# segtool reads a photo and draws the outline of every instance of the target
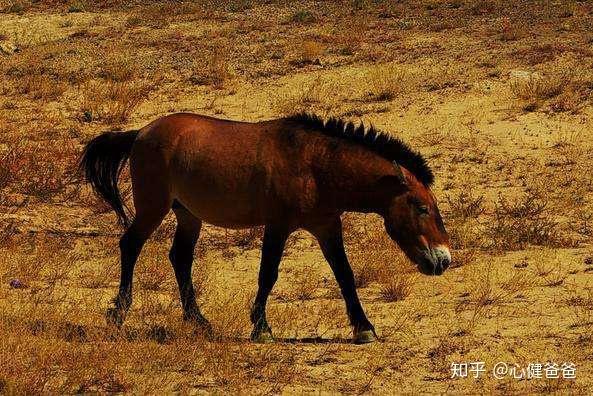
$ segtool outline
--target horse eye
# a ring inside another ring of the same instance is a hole
[[[420,205],[419,207],[418,205],[418,210],[421,215],[428,215],[429,213],[429,207],[426,205]]]

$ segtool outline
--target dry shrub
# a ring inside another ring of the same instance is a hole
[[[430,63],[422,68],[418,77],[422,85],[426,90],[431,92],[459,86],[467,82],[467,78],[463,77],[468,73],[457,64],[452,62],[447,64],[436,64]]]
[[[316,63],[320,64],[320,58],[324,51],[324,45],[316,41],[309,40],[305,40],[298,49],[298,57],[291,63],[298,65],[303,65]]]
[[[564,112],[577,113],[587,105],[591,100],[593,93],[593,73],[589,70],[586,72],[582,72],[579,74],[575,74],[569,75],[562,92],[557,96],[551,100],[549,105],[551,110],[555,112]]]
[[[0,248],[7,248],[11,246],[14,242],[17,229],[16,226],[16,220],[6,222],[2,222],[0,229]]]
[[[585,288],[571,289],[570,294],[566,301],[566,305],[571,308],[571,311],[573,319],[572,327],[589,326],[593,323],[593,289],[589,287]]]
[[[493,306],[500,304],[508,305],[514,303],[515,297],[519,294],[531,289],[537,285],[537,280],[530,271],[515,270],[505,279],[499,279],[491,263],[487,263],[487,268],[473,266],[465,267],[465,283],[471,285],[471,290],[466,297],[458,302],[456,311],[471,310],[473,309],[475,314],[482,316]]]
[[[353,55],[359,51],[365,37],[365,35],[368,31],[368,20],[364,19],[359,16],[355,16],[345,21],[340,21],[334,28],[332,36],[331,44],[338,47],[338,54],[346,56]],[[347,25],[347,30],[343,27]]]
[[[576,215],[576,219],[575,223],[571,225],[572,229],[576,232],[584,236],[589,237],[593,237],[593,210],[589,209],[588,211],[579,211]]]
[[[500,287],[505,290],[505,291],[514,295],[521,292],[531,289],[537,285],[537,278],[533,276],[532,272],[524,271],[514,271],[510,277],[504,280],[500,283]]]
[[[263,239],[264,227],[255,227],[247,229],[232,229],[216,230],[216,235],[211,238],[207,238],[210,247],[217,249],[222,249],[222,254],[224,258],[231,258],[246,251],[259,248]]]
[[[143,7],[136,8],[132,14],[128,16],[125,23],[127,27],[138,27],[142,26],[160,29],[168,27],[178,14],[181,9],[181,5],[174,2],[160,2],[156,3],[153,3]]]
[[[484,196],[476,193],[472,187],[468,186],[463,188],[457,195],[446,195],[446,199],[449,205],[449,212],[446,217],[447,221],[447,230],[450,236],[452,248],[456,251],[455,259],[452,263],[452,267],[459,267],[468,264],[474,260],[476,256],[476,249],[482,247],[483,243],[482,236],[483,228],[477,219],[485,212],[484,203]]]
[[[51,293],[56,285],[61,284],[68,278],[68,274],[72,271],[73,266],[80,257],[77,253],[71,250],[72,240],[67,238],[59,238],[55,239],[44,239],[38,240],[36,245],[32,251],[23,251],[11,250],[2,255],[0,278],[3,283],[7,283],[9,279],[19,279],[26,286],[35,289],[32,294],[39,292],[38,296],[31,297],[29,303],[34,303],[37,297],[39,297],[39,302],[44,304],[48,302],[43,300],[45,294],[39,291],[48,291]]]
[[[357,288],[367,287],[373,283],[378,283],[380,296],[385,301],[390,302],[402,300],[410,294],[417,279],[414,268],[402,252],[396,250],[393,242],[388,236],[381,225],[373,223],[362,228],[357,224],[355,216],[351,215],[345,218],[344,224],[348,234],[348,246],[355,278],[355,284]]]
[[[16,93],[23,95],[28,95],[31,99],[38,100],[50,101],[58,99],[67,89],[66,85],[62,82],[55,79],[50,76],[41,74],[26,74],[21,78],[20,78],[15,82],[13,82],[13,86]]]
[[[18,178],[18,186],[14,187],[20,192],[35,197],[41,200],[49,200],[66,191],[67,187],[74,182],[73,176],[75,169],[78,156],[78,152],[72,143],[61,141],[46,141],[27,144],[19,148],[18,164],[19,166],[15,176]]]
[[[563,284],[567,277],[568,276],[564,273],[558,268],[545,278],[544,285],[548,287],[555,287],[560,286]]]
[[[369,68],[366,74],[365,80],[368,86],[368,91],[366,94],[366,99],[374,101],[390,101],[394,99],[400,94],[407,92],[413,83],[413,78],[401,65],[388,64]]]
[[[192,276],[192,280],[194,287],[196,298],[200,299],[211,286],[212,280],[212,273],[219,263],[208,260],[203,254],[196,254],[193,265]]]
[[[438,343],[429,350],[427,354],[430,360],[432,372],[436,374],[442,375],[443,380],[450,379],[450,371],[452,356],[461,349],[460,341],[451,334],[449,332],[444,334],[438,335]]]
[[[383,269],[378,265],[376,261],[363,257],[356,257],[355,261],[356,265],[353,266],[353,270],[355,279],[355,286],[358,288],[363,288],[368,286],[374,282],[378,282],[381,277],[381,273]]]
[[[475,16],[482,15],[493,15],[498,9],[500,5],[498,0],[470,0],[467,7],[470,13]]]
[[[204,56],[198,58],[193,61],[192,73],[189,80],[192,84],[199,85],[209,85],[216,89],[223,89],[232,79],[233,75],[228,58],[228,47],[229,43],[217,43],[207,51],[205,51]]]
[[[5,4],[0,3],[1,4],[5,6],[2,9],[3,12],[8,13],[13,13],[20,14],[28,10],[32,5],[32,1],[26,0],[10,0]]]
[[[21,164],[22,146],[17,145],[7,148],[9,149],[0,153],[0,189],[4,189],[14,181],[18,179],[17,175],[21,170]]]
[[[524,196],[510,201],[500,196],[495,204],[494,217],[487,226],[486,233],[492,246],[500,250],[520,250],[529,245],[554,246],[563,246],[568,241],[563,241],[559,234],[558,225],[551,217],[547,202],[532,192]]]
[[[379,293],[383,301],[389,302],[393,302],[402,300],[409,296],[412,291],[417,278],[417,274],[403,273],[395,273],[394,271],[390,271],[381,277]]]
[[[562,285],[567,277],[566,271],[562,269],[566,260],[558,251],[551,249],[543,249],[538,257],[532,265],[530,264],[531,273],[538,278],[542,280],[541,285],[549,287],[556,287]]]
[[[251,330],[252,326],[249,318],[249,314],[254,297],[253,294],[240,289],[231,289],[230,293],[222,294],[223,290],[214,290],[210,292],[202,305],[200,306],[204,314],[209,320],[217,334],[223,338],[230,339],[244,337],[245,333]]]
[[[453,247],[453,254],[452,261],[450,265],[449,269],[457,268],[472,264],[478,257],[478,250],[475,248],[470,248],[466,247],[462,249],[458,249]],[[457,244],[452,244],[454,246]]]
[[[477,195],[472,187],[464,188],[464,189],[456,196],[446,195],[447,202],[449,203],[451,218],[455,219],[466,220],[472,218],[476,218],[484,213],[484,195]]]
[[[133,80],[138,75],[138,69],[134,59],[125,55],[115,55],[107,58],[100,67],[99,77],[114,82],[121,82]],[[117,53],[115,48],[112,52]]]
[[[393,274],[413,271],[414,267],[404,255],[396,247],[385,231],[383,225],[379,223],[378,219],[370,216],[362,216],[354,214],[347,214],[343,220],[343,225],[346,243],[355,278],[356,288],[363,288],[375,282],[389,282]]]
[[[117,262],[113,261],[109,263],[95,262],[92,269],[84,270],[79,274],[78,284],[83,287],[91,289],[107,288],[119,281],[119,275],[120,271],[119,260]]]
[[[531,74],[526,77],[512,79],[510,85],[511,91],[515,97],[523,101],[522,108],[526,110],[534,110],[541,106],[542,102],[558,95],[562,92],[567,82],[567,76],[561,75],[541,76],[537,74]]]
[[[314,108],[322,108],[323,112],[316,111],[321,114],[330,114],[341,102],[341,98],[337,93],[334,85],[329,81],[322,79],[321,75],[307,84],[290,89],[290,91],[283,91],[279,92],[278,96],[274,102],[278,113],[282,115],[290,115],[299,112],[303,112],[310,111]]]
[[[170,287],[170,283],[174,278],[173,271],[168,259],[168,248],[160,244],[156,245],[147,245],[143,250],[143,254],[137,266],[136,277],[137,283],[141,289],[153,291],[158,291]]]
[[[533,273],[540,277],[544,277],[544,278],[551,274],[554,270],[554,266],[544,261],[539,260],[534,263],[533,268]]]
[[[534,110],[546,105],[546,109],[556,112],[569,112],[576,113],[580,110],[590,101],[593,90],[593,73],[589,70],[591,66],[582,64],[582,60],[574,59],[570,57],[563,57],[548,69],[541,73],[531,73],[511,79],[510,85],[512,93],[519,101],[524,110]]]
[[[263,239],[264,227],[255,227],[244,230],[237,230],[231,231],[225,230],[226,237],[228,242],[234,246],[242,250],[249,250],[259,248]]]
[[[309,10],[305,9],[303,9],[295,12],[291,15],[290,20],[291,22],[300,23],[310,23],[315,22],[316,19],[314,14]]]
[[[81,88],[80,119],[86,122],[97,121],[101,121],[112,124],[122,123],[128,120],[132,113],[142,101],[146,99],[152,88],[149,84],[142,82],[94,82],[85,84]]]
[[[109,204],[101,197],[100,197],[93,191],[89,191],[89,195],[84,196],[89,198],[86,200],[82,200],[84,206],[90,208],[94,214],[103,214],[112,212],[113,210]],[[131,193],[131,189],[125,189],[127,190],[120,189],[122,197],[129,197]]]
[[[316,273],[315,269],[311,266],[306,266],[299,268],[294,281],[291,286],[292,290],[292,295],[294,299],[302,301],[310,300],[314,298],[315,294],[319,287],[319,282]]]
[[[507,17],[503,18],[498,28],[497,35],[498,39],[505,42],[514,41],[518,40],[526,36],[527,34],[525,27],[522,23],[516,20],[512,20]]]

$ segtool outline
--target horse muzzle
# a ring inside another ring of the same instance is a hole
[[[426,275],[441,275],[449,266],[451,262],[451,255],[448,247],[444,246],[439,246],[432,248],[428,248],[420,250],[416,262],[420,272]]]

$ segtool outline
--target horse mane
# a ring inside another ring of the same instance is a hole
[[[288,117],[287,120],[298,123],[307,129],[318,131],[327,136],[338,138],[350,141],[365,147],[386,159],[390,161],[394,161],[408,170],[423,184],[426,186],[432,185],[434,181],[434,175],[428,164],[426,159],[419,153],[411,149],[406,143],[399,139],[376,129],[371,124],[371,128],[366,128],[362,122],[357,127],[354,123],[333,117],[326,119],[314,114],[306,113],[298,113]]]

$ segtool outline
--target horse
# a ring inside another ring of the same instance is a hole
[[[325,119],[316,115],[305,113],[259,122],[241,122],[188,113],[176,113],[159,118],[139,130],[106,132],[94,138],[85,146],[80,162],[81,171],[96,193],[112,207],[125,229],[119,244],[121,255],[121,276],[118,294],[106,314],[108,323],[121,327],[132,301],[132,282],[134,266],[144,244],[172,208],[178,222],[169,256],[178,284],[184,319],[193,323],[206,334],[212,335],[212,327],[198,307],[191,277],[193,254],[203,222],[226,228],[238,229],[264,226],[257,294],[250,313],[253,329],[250,339],[256,342],[272,342],[274,337],[266,318],[266,303],[278,276],[278,269],[287,239],[296,229],[304,229],[316,238],[341,290],[356,344],[377,341],[375,329],[367,317],[357,295],[353,273],[344,250],[341,216],[344,212],[375,213],[383,217],[386,232],[422,274],[441,275],[451,263],[449,240],[431,186],[435,178],[425,158],[401,140],[381,131],[335,118]],[[119,177],[129,159],[135,217],[123,202],[118,186]]]

